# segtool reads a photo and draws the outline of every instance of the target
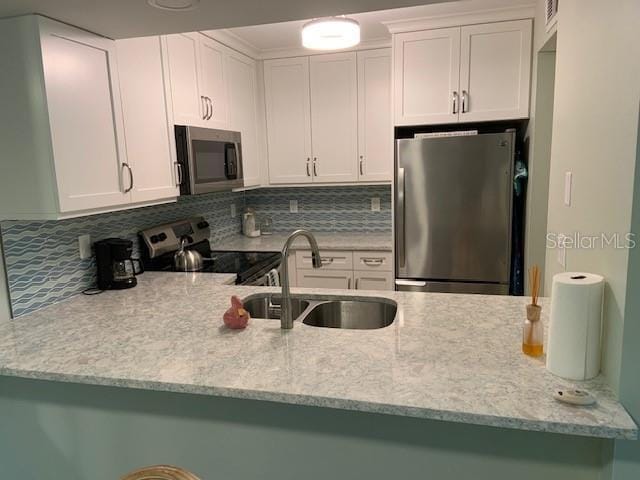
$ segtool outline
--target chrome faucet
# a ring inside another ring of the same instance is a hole
[[[312,262],[313,268],[320,268],[322,264],[318,246],[315,238],[311,231],[299,229],[290,234],[286,241],[282,250],[281,267],[282,298],[281,303],[281,329],[293,329],[293,321],[291,309],[291,301],[288,266],[288,258],[290,246],[297,237],[304,236],[308,241],[312,250]]]

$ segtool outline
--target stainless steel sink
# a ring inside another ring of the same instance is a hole
[[[377,329],[387,327],[393,323],[397,309],[397,305],[377,300],[337,300],[320,303],[312,308],[310,312],[303,318],[303,323],[307,325],[319,327],[350,329]]]
[[[309,296],[291,295],[292,316],[296,321],[300,320],[306,325],[317,327],[351,329],[377,329],[386,327],[392,324],[397,312],[397,304],[391,300],[387,299],[374,297],[363,299],[344,299],[333,296]],[[280,311],[281,296],[273,293],[251,295],[243,300],[245,309],[249,312],[252,318],[273,319],[280,319]]]
[[[281,296],[272,294],[259,294],[248,297],[243,300],[244,307],[249,313],[252,318],[273,319],[280,319],[281,307]],[[310,306],[309,302],[295,297],[291,299],[293,319],[299,316]]]

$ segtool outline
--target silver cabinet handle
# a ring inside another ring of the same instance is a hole
[[[311,158],[307,157],[306,164],[306,173],[309,178],[311,176],[310,167],[310,159]]]
[[[453,91],[452,98],[452,104],[453,102],[452,108],[452,112],[453,114],[457,114],[458,112],[458,93],[457,91]]]
[[[332,264],[333,263],[335,259],[332,257],[328,257],[326,258],[324,257],[321,258],[323,266]]]
[[[364,175],[363,165],[364,161],[364,159],[363,155],[360,155],[359,158],[359,169],[360,175]]]
[[[384,259],[382,258],[363,258],[362,260],[365,265],[372,266],[380,266],[384,263]]]
[[[313,172],[314,176],[318,176],[317,159],[317,157],[314,157],[313,160]]]
[[[399,168],[397,180],[398,184],[397,191],[397,198],[398,202],[397,211],[397,227],[398,245],[397,244],[399,262],[401,269],[405,267],[405,168]]]
[[[358,290],[359,288],[359,280],[361,279],[357,278],[355,280],[355,289]]]
[[[208,112],[208,107],[204,96],[201,96],[201,104],[203,113],[202,114],[202,119],[205,120],[206,120]]]
[[[460,113],[466,113],[468,112],[467,105],[467,100],[468,94],[466,90],[462,90],[462,112]]]
[[[176,166],[177,172],[177,181],[176,186],[181,186],[183,182],[184,177],[183,176],[183,169],[182,164],[178,162],[173,162]]]
[[[213,115],[213,105],[212,101],[210,97],[206,97],[207,102],[209,106],[209,114],[207,118],[207,119],[211,119]]]
[[[129,175],[130,182],[130,186],[128,188],[124,189],[124,193],[128,193],[129,192],[133,189],[134,185],[134,178],[133,173],[131,168],[127,163],[123,163],[122,166],[126,168],[127,168]]]
[[[347,289],[351,289],[351,279],[350,276],[347,280]]]

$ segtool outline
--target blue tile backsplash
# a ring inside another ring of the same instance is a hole
[[[342,231],[381,232],[391,231],[391,188],[388,184],[377,186],[347,187],[310,187],[288,188],[269,188],[246,192],[245,199],[246,205],[255,208],[258,215],[272,217],[275,232],[285,232],[300,228],[307,228],[315,231],[328,232]],[[371,212],[371,197],[380,197],[381,208],[380,212]],[[289,200],[298,200],[298,213],[289,213]]]
[[[382,232],[391,231],[391,187],[385,186],[281,188],[269,188],[237,193],[228,192],[180,198],[179,202],[117,212],[57,221],[4,221],[0,224],[13,317],[17,317],[77,294],[95,284],[95,259],[80,260],[78,254],[78,236],[90,233],[92,242],[107,237],[127,238],[134,241],[134,254],[138,256],[137,232],[143,228],[195,215],[203,215],[212,226],[212,245],[241,231],[241,211],[245,205],[254,207],[259,215],[268,215],[273,219],[274,231],[284,232],[299,228],[307,228],[317,231],[347,231]],[[380,197],[381,212],[370,212],[371,197]],[[289,200],[298,200],[298,213],[289,213]],[[231,204],[235,204],[238,214],[232,219],[230,212]]]

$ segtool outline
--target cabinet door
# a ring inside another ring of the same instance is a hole
[[[409,125],[451,123],[458,121],[459,102],[455,100],[459,93],[460,45],[460,27],[397,34],[394,37],[394,75],[395,125]]]
[[[166,36],[164,40],[165,44],[165,60],[168,64],[170,89],[173,113],[173,122],[178,125],[203,126],[205,114],[204,101],[200,93],[198,70],[198,34],[176,34]]]
[[[126,166],[126,156],[115,42],[56,22],[41,19],[40,23],[44,73],[60,212],[67,212],[121,205],[130,202],[130,196],[127,192],[129,181],[122,171]]]
[[[304,183],[311,183],[311,131],[309,85],[309,59],[304,57],[286,59],[268,60],[264,62],[265,97],[267,121],[269,179],[271,184]]]
[[[205,118],[205,126],[212,128],[227,128],[228,122],[227,112],[226,81],[224,68],[225,48],[219,43],[198,33],[199,62],[200,70],[199,84],[200,86],[200,94],[204,96],[208,113]]]
[[[464,108],[460,114],[460,121],[469,122],[525,118],[529,116],[529,101],[532,27],[530,19],[462,27],[460,81],[461,95],[465,95]]]
[[[229,127],[241,133],[241,143],[244,187],[260,185],[260,167],[258,154],[257,121],[256,113],[257,109],[256,97],[257,93],[256,76],[256,65],[255,61],[238,53],[231,51],[226,55],[226,66],[228,85]]]
[[[310,61],[310,86],[313,165],[314,182],[348,182],[357,180],[357,69],[355,52],[311,56]]]
[[[132,39],[116,41],[118,57],[127,156],[134,178],[132,197],[133,202],[151,201],[178,197],[179,191],[176,185],[175,170],[175,140],[171,118],[166,100],[164,78],[166,74],[162,59],[160,37],[143,37]]]
[[[393,173],[393,136],[391,114],[391,48],[357,52],[358,68],[358,179],[362,181],[368,181],[391,180]]]
[[[360,290],[393,290],[394,288],[393,276],[391,272],[362,272],[356,271],[354,273],[355,285],[355,289]]]
[[[297,269],[297,287],[306,288],[348,289],[351,289],[353,281],[353,272],[350,270],[323,270],[311,269],[311,270]]]

